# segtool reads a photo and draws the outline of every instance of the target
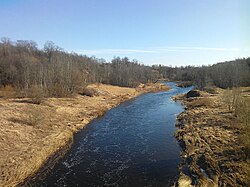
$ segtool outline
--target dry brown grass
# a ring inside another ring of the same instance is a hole
[[[197,186],[249,186],[250,173],[249,170],[249,154],[246,150],[248,146],[249,139],[249,130],[243,130],[242,125],[243,121],[239,119],[240,114],[239,112],[236,116],[233,110],[241,108],[244,114],[250,107],[246,100],[243,102],[246,107],[241,106],[237,108],[234,104],[237,100],[240,101],[240,97],[231,97],[230,102],[230,112],[228,109],[228,103],[223,102],[223,96],[224,90],[215,88],[218,94],[205,95],[202,91],[202,97],[192,100],[184,99],[185,104],[190,107],[178,117],[178,122],[177,124],[180,129],[176,132],[177,139],[182,143],[183,151],[183,162],[188,172],[188,177],[198,180]],[[244,98],[248,93],[243,90],[241,93]],[[201,170],[202,168],[206,173],[206,176]],[[250,97],[246,96],[248,100]],[[250,88],[244,88],[248,90]],[[245,117],[250,115],[244,115]]]
[[[16,91],[14,87],[10,85],[7,85],[3,87],[0,87],[0,98],[11,98],[15,96],[16,95]]]
[[[235,110],[234,112],[238,119],[240,120],[241,124],[241,133],[239,137],[241,141],[242,144],[244,145],[246,153],[247,154],[249,159],[250,159],[250,97],[245,95],[246,93],[250,93],[250,92],[246,92],[244,88],[239,98],[235,104]],[[250,179],[250,176],[249,177]]]
[[[92,96],[97,96],[97,94],[94,89],[90,88],[85,88],[78,94],[85,96],[94,97]]]
[[[30,145],[26,145],[26,148],[23,149],[24,152],[20,152],[20,155],[9,155],[9,158],[5,158],[5,163],[1,163],[1,179],[0,177],[1,184],[0,186],[7,187],[9,187],[16,186],[28,176],[39,170],[39,169],[45,162],[49,157],[52,154],[58,150],[58,147],[62,147],[67,145],[68,143],[69,142],[65,140],[69,140],[73,137],[71,132],[63,132],[61,133],[48,135],[48,136],[42,139],[43,147],[42,149],[35,146]],[[28,139],[28,141],[34,141],[34,139]],[[29,157],[24,155],[29,154]],[[35,140],[36,142],[39,140]],[[1,161],[3,160],[2,158]]]
[[[216,87],[209,86],[211,87],[206,87],[205,86],[204,91],[209,93],[212,94],[218,94],[218,92],[216,88]]]
[[[44,122],[44,118],[47,117],[49,117],[44,115],[42,109],[39,108],[32,105],[28,105],[25,110],[24,112],[25,112],[27,117],[24,119],[23,119],[26,124],[30,125],[35,126]]]
[[[96,111],[97,117],[101,117],[106,113],[107,109],[103,108],[100,108],[100,109]]]
[[[45,90],[44,90],[41,88],[37,86],[34,86],[32,87],[24,92],[26,92],[26,97],[30,98],[30,102],[34,104],[41,104],[42,100],[46,97],[46,93]]]
[[[194,107],[192,108],[199,107],[211,107],[213,103],[211,99],[212,98],[196,98],[198,99],[191,100],[190,103],[189,101],[187,105],[190,107]]]
[[[88,86],[98,92],[98,96],[91,97],[78,95],[70,98],[45,98],[39,105],[28,102],[30,98],[0,98],[0,172],[0,187],[10,187],[15,186],[37,171],[46,162],[48,158],[60,149],[60,147],[66,147],[72,139],[73,133],[81,129],[93,119],[104,114],[106,110],[116,106],[123,101],[137,96],[145,92],[145,90],[138,91],[134,88],[127,88],[100,84],[90,85]]]
[[[246,162],[243,166],[243,171],[246,171],[245,179],[247,187],[248,186],[250,186],[250,160],[246,161]]]
[[[170,87],[165,85],[166,84],[160,83],[147,83],[145,88],[144,89],[148,92],[155,92],[162,91],[166,91],[170,89]]]

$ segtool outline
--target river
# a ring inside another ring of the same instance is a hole
[[[72,147],[62,160],[60,160],[44,179],[36,181],[32,186],[77,186],[86,187],[119,186],[140,187],[144,186],[151,187],[171,186],[178,176],[178,165],[180,162],[180,148],[174,136],[176,116],[185,109],[179,102],[174,102],[170,97],[178,94],[185,93],[192,88],[180,88],[175,86],[175,83],[165,83],[173,88],[167,92],[151,93],[145,94],[122,104],[117,107],[110,110],[102,117],[94,120],[78,133],[74,136],[74,143]]]

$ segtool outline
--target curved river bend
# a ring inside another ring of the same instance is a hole
[[[178,175],[178,165],[180,161],[180,149],[174,137],[175,125],[176,116],[184,110],[181,103],[172,101],[170,97],[178,94],[185,93],[192,88],[180,88],[175,86],[175,83],[166,83],[173,88],[168,92],[152,93],[146,94],[124,103],[106,113],[103,117],[94,120],[82,130],[74,136],[75,143],[66,155],[43,180],[37,181],[31,186],[79,186],[84,187],[121,186],[140,187],[145,186],[150,187],[171,186]]]

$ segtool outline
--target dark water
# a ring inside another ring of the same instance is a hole
[[[33,186],[79,186],[83,187],[112,186],[127,186],[134,187],[151,186],[155,187],[166,186],[170,186],[178,175],[178,165],[180,161],[180,149],[174,137],[175,125],[175,119],[178,114],[183,111],[183,106],[179,103],[171,100],[171,96],[189,91],[191,88],[178,88],[172,83],[166,83],[173,88],[167,92],[154,93],[146,94],[123,104],[109,111],[101,118],[95,120],[75,136],[75,142],[72,148],[69,152],[54,168],[47,176],[44,180],[36,182]]]

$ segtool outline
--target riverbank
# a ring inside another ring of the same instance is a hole
[[[62,150],[69,146],[72,142],[73,134],[81,129],[93,119],[103,115],[106,111],[120,104],[120,103],[138,96],[144,93],[166,90],[170,88],[158,83],[142,85],[136,88],[129,88],[98,84],[89,85],[87,88],[92,94],[76,95],[70,98],[49,98],[45,99],[39,104],[32,104],[28,98],[22,99],[12,98],[6,99],[0,98],[0,125],[1,123],[0,132],[1,133],[0,140],[0,172],[0,185],[5,187],[16,186],[35,173],[57,152]]]
[[[242,129],[242,125],[233,112],[228,110],[228,106],[223,101],[223,97],[225,99],[224,90],[216,88],[211,92],[200,92],[200,96],[187,98],[187,95],[180,95],[174,98],[176,100],[182,100],[186,106],[185,111],[178,116],[176,125],[178,129],[176,132],[176,137],[182,148],[182,162],[180,166],[180,175],[177,186],[183,187],[200,186],[198,187],[229,186],[248,186],[249,184],[250,164],[248,155],[241,139]],[[249,89],[246,89],[240,94],[244,94],[244,98],[249,99]]]

